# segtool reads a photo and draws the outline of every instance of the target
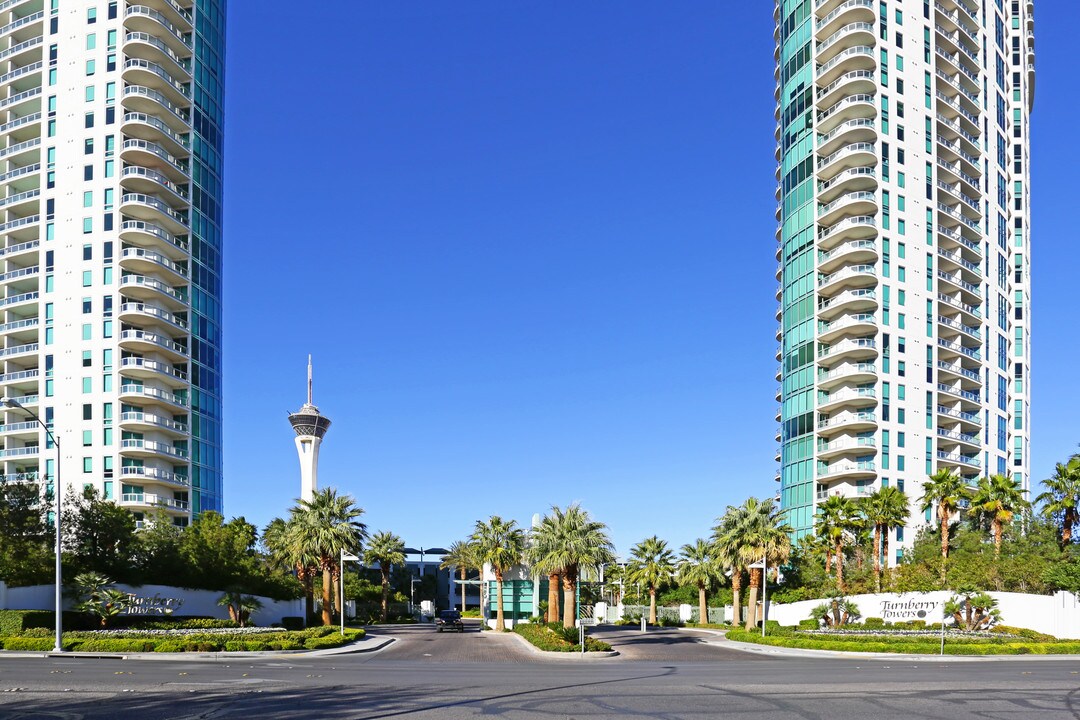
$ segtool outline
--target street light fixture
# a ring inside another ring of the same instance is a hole
[[[14,399],[9,397],[2,397],[0,401],[5,407],[24,411],[43,428],[55,447],[57,452],[54,480],[55,516],[54,520],[55,536],[55,644],[53,652],[59,653],[63,652],[62,641],[62,597],[61,534],[61,499],[60,468],[61,462],[60,443],[51,430],[37,415]]]

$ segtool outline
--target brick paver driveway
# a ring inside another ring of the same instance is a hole
[[[466,619],[464,633],[448,632],[438,633],[432,624],[393,626],[377,626],[369,629],[372,635],[394,637],[397,641],[378,654],[378,661],[416,660],[420,661],[461,663],[466,662],[525,662],[534,661],[539,657],[521,644],[519,639],[502,633],[479,631],[479,621]]]

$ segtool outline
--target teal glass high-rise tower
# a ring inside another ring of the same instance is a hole
[[[1030,308],[1029,120],[1034,98],[1034,2],[1025,0],[780,0],[775,5],[777,211],[778,429],[779,497],[798,538],[812,531],[817,505],[832,494],[859,498],[887,485],[904,489],[911,502],[909,527],[891,530],[890,547],[901,553],[920,525],[935,521],[918,503],[926,477],[944,468],[972,481],[999,473],[1029,486]]]

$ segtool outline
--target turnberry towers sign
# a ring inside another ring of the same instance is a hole
[[[152,596],[141,596],[131,593],[129,597],[129,604],[125,613],[129,615],[169,615],[176,611],[185,603],[183,598],[162,597],[159,593]]]
[[[881,600],[879,604],[880,608],[879,617],[886,621],[902,621],[925,620],[930,619],[935,622],[940,620],[943,611],[942,603],[933,600],[917,599],[907,599],[901,598],[894,600]]]

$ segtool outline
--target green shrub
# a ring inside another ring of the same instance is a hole
[[[177,640],[164,640],[159,642],[155,651],[161,653],[169,653],[184,652],[184,642]]]
[[[32,628],[53,628],[55,623],[55,615],[52,611],[29,610],[0,610],[0,635],[7,636],[17,636],[22,634],[24,630]]]
[[[800,620],[798,624],[798,628],[803,629],[816,629],[820,628],[820,622],[815,619],[811,618],[809,619]]]
[[[1019,637],[1040,642],[1055,642],[1058,638],[1032,630],[1010,626],[996,625],[991,629],[992,633],[1005,635]]]
[[[99,639],[87,640],[74,645],[75,650],[81,652],[113,652],[117,653],[134,652],[156,652],[159,641],[150,639],[104,638]]]
[[[2,640],[2,649],[13,651],[36,652],[46,652],[54,649],[54,640],[45,638],[4,637]]]
[[[887,627],[887,623],[881,618],[873,617],[869,617],[864,619],[862,624],[865,629],[882,629]]]
[[[550,652],[580,652],[581,648],[577,641],[579,637],[577,628],[564,629],[556,623],[549,625],[538,623],[521,623],[514,626],[513,631],[523,637],[536,647],[542,650]],[[611,651],[611,645],[587,636],[585,646],[587,652],[604,651]],[[565,639],[571,634],[563,631],[573,631],[573,641]]]

